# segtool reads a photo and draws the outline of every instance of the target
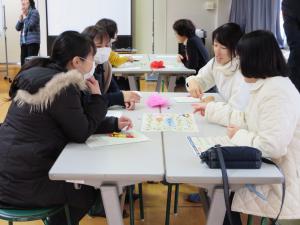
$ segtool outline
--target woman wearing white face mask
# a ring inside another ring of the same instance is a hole
[[[112,76],[111,65],[108,60],[111,53],[111,49],[109,46],[110,40],[106,30],[104,28],[93,26],[88,26],[83,32],[83,34],[88,35],[94,42],[97,48],[97,51],[95,57],[96,67],[95,71],[94,76],[99,83],[102,92],[104,97],[107,101],[108,106],[118,105],[125,106],[129,110],[133,110],[135,107],[135,103],[140,102],[140,96],[136,92],[130,91],[121,91]]]
[[[110,42],[110,46],[117,40],[117,36],[118,30],[116,22],[110,19],[104,18],[103,18],[96,23],[96,26],[101,27],[103,27],[107,32],[111,40]],[[133,62],[133,58],[130,56],[120,56],[117,52],[111,51],[109,58],[109,61],[113,67],[118,67],[122,65],[127,62]]]
[[[95,201],[96,193],[94,188],[83,185],[79,190],[75,189],[73,184],[60,181],[51,181],[48,176],[48,172],[65,146],[69,142],[83,143],[92,134],[96,132],[109,132],[118,131],[126,126],[131,127],[131,121],[127,118],[105,118],[107,110],[104,98],[101,96],[98,82],[93,78],[84,81],[83,76],[91,71],[95,50],[94,44],[88,37],[73,31],[68,31],[63,33],[55,40],[50,58],[40,58],[30,61],[23,66],[11,85],[9,93],[11,104],[4,122],[0,128],[0,164],[5,166],[0,167],[0,208],[38,208],[69,204],[72,222],[76,225],[87,212]],[[49,225],[67,224],[64,215],[50,216]],[[89,90],[92,94],[88,105],[82,105],[82,90]]]

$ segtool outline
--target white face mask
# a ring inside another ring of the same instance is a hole
[[[96,68],[95,63],[93,60],[93,65],[91,70],[87,73],[83,75],[85,80],[86,80],[94,76],[95,68]]]
[[[102,48],[97,48],[97,50],[96,54],[94,58],[96,63],[101,64],[102,64],[110,59],[109,58],[111,52],[111,48],[109,47],[104,47]]]

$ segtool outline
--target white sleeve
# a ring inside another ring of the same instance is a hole
[[[277,93],[272,95],[269,95],[256,107],[259,112],[257,119],[258,121],[258,130],[252,132],[244,129],[240,129],[234,136],[232,139],[232,142],[238,145],[242,145],[251,146],[256,148],[262,151],[263,156],[272,158],[277,159],[285,155],[287,151],[287,146],[291,141],[293,137],[299,117],[298,113],[298,109],[295,109],[296,106],[291,101],[287,95],[284,96],[284,93]]]
[[[213,68],[214,58],[213,58],[203,67],[199,70],[198,74],[194,76],[190,76],[186,78],[186,84],[187,90],[189,90],[188,83],[189,81],[194,80],[196,81],[203,92],[207,91],[215,85],[215,80],[213,76]]]
[[[250,95],[249,86],[248,86],[239,70],[232,76],[234,76],[234,80],[232,86],[231,95],[228,101],[229,106],[233,107],[235,109],[242,111],[244,111],[249,101]]]
[[[239,71],[233,75],[235,78],[232,85],[231,95],[228,102],[212,102],[207,105],[205,115],[206,119],[211,122],[219,124],[225,126],[232,124],[241,127],[246,127],[244,111],[249,101],[249,97],[250,97],[248,85],[246,84]]]
[[[241,128],[243,128],[247,127],[246,124],[245,117],[245,113],[241,111],[233,109],[233,107],[229,104],[225,102],[210,102],[209,104],[208,102],[205,112],[205,118],[210,122],[218,124],[225,126],[227,126],[231,124],[235,125]]]

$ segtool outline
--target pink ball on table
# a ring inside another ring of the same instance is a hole
[[[146,103],[148,106],[152,108],[157,107],[165,107],[169,105],[169,104],[168,100],[164,97],[158,94],[158,93],[154,93],[147,99]]]

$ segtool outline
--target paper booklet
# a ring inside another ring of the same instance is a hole
[[[222,146],[234,146],[234,145],[231,141],[228,136],[223,136],[205,137],[192,137],[188,136],[187,138],[189,143],[192,147],[195,154],[199,156],[201,153],[214,146],[218,144]]]
[[[151,140],[149,138],[142,133],[135,130],[128,130],[130,131],[112,132],[114,133],[104,134],[95,134],[89,137],[86,143],[89,147],[93,148],[94,147],[98,147],[114,145],[125,144],[140,142]]]

